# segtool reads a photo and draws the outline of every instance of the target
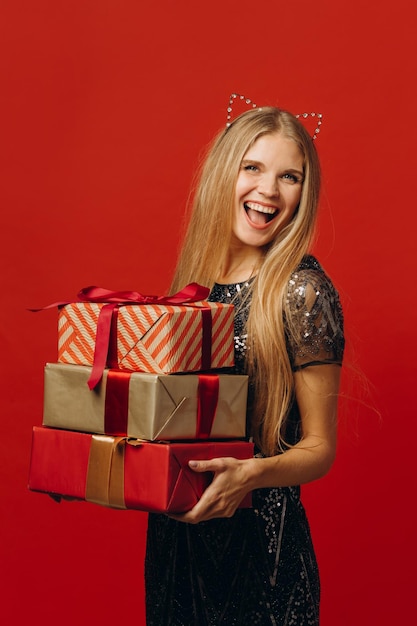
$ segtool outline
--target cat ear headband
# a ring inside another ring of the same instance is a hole
[[[227,129],[232,123],[231,118],[232,118],[233,106],[236,100],[240,100],[249,107],[254,109],[259,107],[250,99],[241,94],[233,93],[232,92],[229,102],[227,110],[227,121],[226,125]],[[316,126],[312,139],[315,140],[320,131],[320,129],[322,122],[322,114],[320,113],[310,112],[312,113],[304,113],[295,115],[296,118],[303,118],[305,119],[309,117],[315,118]]]

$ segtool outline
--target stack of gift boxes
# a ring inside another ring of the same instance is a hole
[[[125,302],[125,294],[111,295],[95,288],[79,301],[60,306],[58,318],[58,360],[45,366],[43,424],[33,428],[29,484],[29,489],[60,497],[79,499],[110,507],[148,511],[177,513],[187,511],[195,505],[212,479],[211,474],[192,472],[187,461],[220,457],[251,458],[254,446],[245,439],[247,390],[247,376],[226,373],[234,361],[233,306],[197,299],[208,291],[197,285],[193,298],[178,294],[178,298],[140,297],[140,303]],[[242,503],[243,508],[251,505],[250,494]]]

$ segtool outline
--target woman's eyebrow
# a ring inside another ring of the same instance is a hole
[[[259,166],[263,165],[263,163],[259,161],[252,159],[243,159],[242,161],[242,165],[246,165],[250,164],[251,165],[255,165]]]
[[[289,168],[282,170],[286,173],[290,173],[297,174],[301,176],[304,176],[304,172],[305,171],[294,168]]]

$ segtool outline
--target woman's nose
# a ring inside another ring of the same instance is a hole
[[[271,175],[271,176],[264,175],[259,182],[258,187],[258,192],[264,196],[270,197],[279,195],[279,191],[278,184],[276,177]]]

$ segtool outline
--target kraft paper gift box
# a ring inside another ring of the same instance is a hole
[[[162,374],[181,372],[200,371],[231,367],[234,363],[234,305],[206,302],[198,302],[186,305],[139,304],[123,304],[88,302],[74,302],[60,307],[58,322],[58,362],[94,366],[90,387],[94,387],[100,378],[105,365],[127,371],[141,371]]]
[[[33,432],[28,488],[32,491],[44,492],[54,496],[64,496],[96,503],[107,507],[165,513],[179,513],[191,509],[198,501],[211,480],[211,473],[195,473],[187,466],[190,459],[200,460],[226,456],[241,459],[253,457],[253,444],[244,441],[176,443],[158,443],[62,430],[35,425]],[[247,494],[240,507],[251,507],[251,494]]]
[[[92,390],[86,385],[92,368],[76,365],[50,363],[45,366],[43,425],[92,433],[126,436],[150,440],[221,439],[244,438],[246,433],[246,411],[248,380],[247,376],[223,374],[179,374],[165,375],[121,372],[116,370],[104,370],[102,381]]]

